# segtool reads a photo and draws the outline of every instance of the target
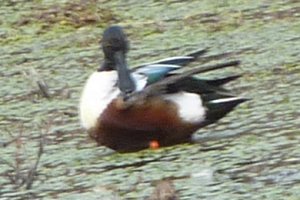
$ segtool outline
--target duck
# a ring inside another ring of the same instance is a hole
[[[98,145],[107,147],[118,152],[130,152],[156,148],[191,142],[192,136],[199,129],[216,122],[224,117],[238,105],[249,99],[237,96],[223,86],[242,75],[235,75],[214,79],[206,79],[198,77],[202,73],[230,67],[238,66],[240,62],[236,60],[190,68],[184,70],[185,66],[194,61],[199,57],[206,53],[207,49],[201,49],[186,55],[167,58],[129,68],[126,57],[129,50],[129,41],[122,27],[117,25],[113,25],[104,30],[101,42],[104,59],[99,68],[89,76],[83,88],[79,105],[79,115],[81,126],[86,130],[90,137],[96,141]]]

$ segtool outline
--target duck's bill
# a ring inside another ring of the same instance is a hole
[[[123,52],[116,52],[114,56],[115,61],[116,65],[116,69],[118,73],[118,84],[119,88],[124,95],[127,95],[135,91],[135,84],[130,74],[130,72],[127,66],[125,55]]]

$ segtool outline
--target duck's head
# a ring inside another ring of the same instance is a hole
[[[105,61],[110,62],[107,64],[111,66],[108,67],[115,68],[114,64],[116,64],[116,60],[120,59],[125,60],[126,53],[128,52],[129,48],[129,44],[126,36],[121,27],[117,26],[111,26],[104,31],[103,36],[101,42],[102,49],[104,53],[105,59]]]
[[[129,49],[129,44],[126,36],[121,27],[117,26],[111,26],[104,31],[102,39],[101,44],[105,59],[104,62],[98,71],[105,71],[116,70],[118,73],[118,85],[123,94],[127,95],[135,90],[135,84],[131,76],[127,66],[126,58],[126,54]]]

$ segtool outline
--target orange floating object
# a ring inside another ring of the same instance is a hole
[[[149,145],[150,149],[158,149],[160,146],[158,141],[154,140],[152,141],[150,141]]]

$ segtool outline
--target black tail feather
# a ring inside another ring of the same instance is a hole
[[[148,63],[147,63],[134,67],[134,69],[136,69],[144,67],[148,65],[160,64],[175,65],[181,66],[185,66],[194,61],[199,57],[207,52],[209,50],[206,48],[204,49],[197,50],[193,52],[186,55],[182,56],[171,57],[160,60],[155,61]]]
[[[211,101],[219,99],[230,98],[235,97],[234,95],[228,92],[228,94],[226,94],[218,92],[210,92],[212,93],[207,93],[201,94],[201,97],[204,103],[205,104],[210,102]]]
[[[195,61],[199,56],[200,56],[208,52],[208,48],[204,48],[206,49],[200,49],[190,53],[185,56],[188,56],[193,57]]]
[[[223,78],[212,80],[208,80],[205,82],[209,85],[216,86],[221,86],[237,79],[241,77],[243,75],[232,75],[234,76],[230,76]]]
[[[174,65],[185,66],[194,61],[199,57],[204,54],[207,53],[208,49],[207,48],[205,49],[200,49],[186,55],[182,57],[181,56],[177,57],[172,57],[168,58],[158,61],[157,61],[153,63],[160,64],[170,64]]]
[[[241,103],[245,102],[246,101],[250,99],[235,97],[228,97],[230,98],[225,98],[212,100],[206,103],[205,105],[208,109],[206,116],[206,124],[210,124],[213,123],[222,118],[235,108],[235,107]]]
[[[214,80],[206,80],[200,79],[193,77],[188,77],[180,81],[168,85],[166,91],[170,93],[178,92],[179,91],[183,91],[200,94],[202,95],[215,93],[218,94],[223,95],[219,97],[222,98],[225,94],[225,98],[228,94],[228,96],[233,96],[230,92],[230,91],[221,87],[217,84],[212,84],[210,83],[215,83]]]

